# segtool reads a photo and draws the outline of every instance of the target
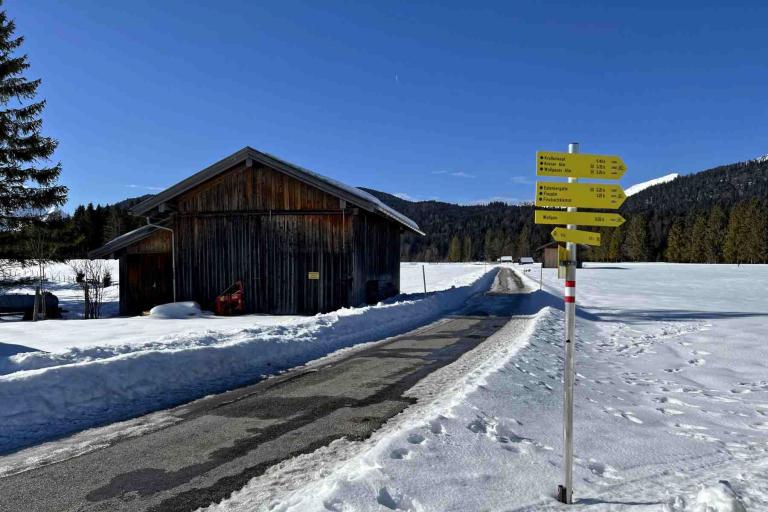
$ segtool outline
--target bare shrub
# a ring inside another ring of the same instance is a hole
[[[83,316],[87,319],[91,319],[100,318],[103,301],[103,297],[104,289],[112,284],[112,278],[107,264],[101,260],[70,260],[69,265],[74,274],[76,284],[83,290],[84,304]]]

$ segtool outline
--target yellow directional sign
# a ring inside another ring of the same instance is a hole
[[[550,233],[557,242],[569,242],[594,246],[600,246],[601,237],[599,233],[580,230],[573,230],[557,227]]]
[[[622,216],[616,213],[576,212],[570,212],[559,210],[535,210],[535,224],[581,225],[588,226],[617,227],[623,224],[625,220]]]
[[[576,207],[602,209],[618,209],[626,199],[623,189],[618,185],[593,184],[589,183],[541,182],[537,182],[535,206],[566,207]]]
[[[626,165],[620,157],[611,155],[602,155],[554,152],[542,152],[536,152],[537,175],[542,176],[606,179],[620,179],[626,171]]]

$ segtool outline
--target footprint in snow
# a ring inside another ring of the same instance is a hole
[[[700,408],[699,406],[687,403],[681,400],[671,397],[659,397],[654,399],[654,402],[665,404],[669,404],[687,407],[694,408]]]
[[[619,476],[617,470],[611,466],[597,461],[593,459],[590,459],[586,466],[590,471],[593,474],[599,477],[612,480],[622,480],[623,478]]]
[[[426,440],[426,438],[419,434],[415,433],[408,436],[407,440],[410,444],[414,444],[416,445],[424,443]]]
[[[418,510],[422,508],[419,503],[396,491],[389,491],[385,486],[379,489],[376,500],[379,505],[391,510]]]
[[[620,417],[621,417],[630,421],[637,424],[643,424],[643,421],[633,415],[633,413],[626,411],[628,412],[622,412],[614,413],[615,416]]]
[[[331,512],[343,512],[344,508],[343,500],[335,499],[327,500],[322,503],[325,509]]]
[[[703,426],[688,424],[680,423],[676,423],[673,425],[677,428],[679,428],[687,430],[708,430],[708,428]]]
[[[545,388],[550,391],[551,391],[554,389],[546,383],[540,380],[538,381],[538,385],[539,385]]]
[[[483,434],[487,433],[487,426],[485,422],[482,418],[477,418],[471,422],[466,427],[471,431],[475,433],[483,433]]]
[[[398,448],[391,451],[390,454],[390,458],[398,460],[410,459],[410,450],[403,448]]]
[[[446,418],[441,416],[437,419],[428,421],[428,426],[431,433],[437,435],[443,434],[446,431],[444,426],[440,420]]]

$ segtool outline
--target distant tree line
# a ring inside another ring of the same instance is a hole
[[[530,256],[535,249],[549,241],[549,231],[533,224],[533,207],[529,205],[514,205],[498,202],[482,205],[460,205],[436,201],[411,202],[389,194],[373,190],[365,189],[389,205],[417,222],[426,236],[419,236],[406,233],[401,240],[401,257],[407,261],[468,261],[495,260],[502,256]]]
[[[40,216],[36,219],[30,219],[20,228],[15,230],[0,232],[0,259],[32,261],[44,260],[45,261],[87,258],[88,252],[101,246],[109,240],[144,224],[144,219],[130,215],[128,209],[144,197],[128,199],[116,204],[102,206],[90,204],[78,206],[71,215],[57,210]]]
[[[602,243],[600,247],[590,248],[585,254],[585,258],[594,261],[657,261],[695,263],[768,263],[768,202],[754,199],[737,202],[729,211],[719,205],[706,209],[698,209],[687,214],[671,217],[662,224],[669,227],[653,237],[649,234],[660,227],[664,229],[661,223],[653,225],[644,214],[633,214],[621,229],[601,229]],[[657,215],[652,220],[659,222]]]
[[[602,238],[601,246],[581,251],[583,258],[594,261],[658,261],[708,263],[768,263],[768,161],[755,161],[726,166],[679,178],[667,183],[651,187],[629,198],[620,211],[628,221],[619,228],[598,229]],[[435,201],[411,202],[383,192],[367,190],[383,201],[416,221],[427,235],[423,237],[410,234],[402,236],[401,254],[404,261],[493,261],[502,256],[536,256],[538,248],[551,242],[551,226],[534,225],[532,204],[513,205],[498,202],[482,205],[460,205]],[[77,207],[71,215],[52,213],[17,230],[0,232],[0,258],[35,260],[43,253],[59,260],[86,257],[87,253],[113,238],[142,225],[144,220],[129,214],[128,209],[149,196],[142,196],[106,206],[89,204]]]
[[[595,261],[660,261],[706,263],[768,263],[768,159],[764,158],[720,167],[678,178],[670,182],[651,187],[627,199],[620,212],[628,220],[619,228],[594,229],[602,234],[602,246],[582,251],[583,258]],[[533,255],[537,248],[551,242],[551,226],[533,225],[533,207],[529,205],[511,205],[503,203],[464,206],[436,201],[411,202],[376,190],[367,190],[383,201],[416,221],[427,235],[423,237],[407,234],[402,237],[401,256],[405,261],[493,261],[504,255],[516,257]]]

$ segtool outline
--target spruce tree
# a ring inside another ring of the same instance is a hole
[[[706,241],[706,257],[705,261],[708,263],[718,263],[722,261],[723,246],[725,235],[725,229],[727,220],[724,210],[718,205],[716,205],[710,210],[707,222]]]
[[[462,247],[462,261],[473,261],[473,256],[472,241],[469,235],[464,237]]]
[[[648,257],[648,246],[646,220],[643,215],[635,215],[629,221],[626,235],[625,246],[626,255],[630,261],[647,261]]]
[[[685,229],[685,224],[682,219],[678,219],[673,222],[667,237],[666,260],[669,262],[682,262],[686,261],[687,246],[688,242]]]
[[[614,229],[606,245],[605,257],[608,262],[618,262],[621,258],[621,244],[624,234],[624,228],[621,226]]]
[[[745,252],[744,256],[745,260],[751,263],[762,263],[766,261],[766,252],[768,252],[768,245],[766,241],[766,226],[768,222],[765,211],[761,206],[757,199],[751,199],[746,205],[746,217],[747,223],[745,227],[746,231],[746,235],[744,247]]]
[[[600,228],[601,238],[601,245],[592,248],[597,261],[610,261],[610,253],[614,238],[618,235],[620,235],[615,228]]]
[[[462,248],[460,239],[459,239],[458,235],[454,235],[451,240],[449,248],[448,261],[453,262],[457,262],[461,261],[461,252]]]
[[[511,236],[510,236],[504,229],[500,230],[501,236],[501,256],[512,256],[515,251],[515,244]]]
[[[707,217],[702,213],[698,213],[694,215],[690,237],[688,260],[693,263],[703,263],[707,261]]]
[[[731,210],[727,227],[723,250],[724,254],[724,258],[727,263],[740,263],[745,262],[743,247],[746,241],[745,230],[746,221],[744,207],[744,203],[737,203]]]
[[[43,216],[51,207],[63,204],[66,198],[67,188],[56,183],[62,169],[60,163],[50,165],[50,160],[57,146],[57,140],[41,135],[42,123],[41,115],[45,106],[45,100],[33,101],[40,83],[40,79],[30,80],[23,75],[29,66],[27,55],[16,55],[24,40],[22,36],[15,36],[15,23],[9,19],[6,11],[2,10],[0,14],[0,230],[13,230]]]
[[[530,229],[529,225],[525,225],[521,230],[517,242],[517,247],[516,256],[521,257],[526,256],[530,256],[531,254],[530,233]]]
[[[486,258],[490,261],[496,261],[502,254],[504,241],[503,238],[503,232],[500,230],[489,229],[486,233],[485,240],[485,250]]]

